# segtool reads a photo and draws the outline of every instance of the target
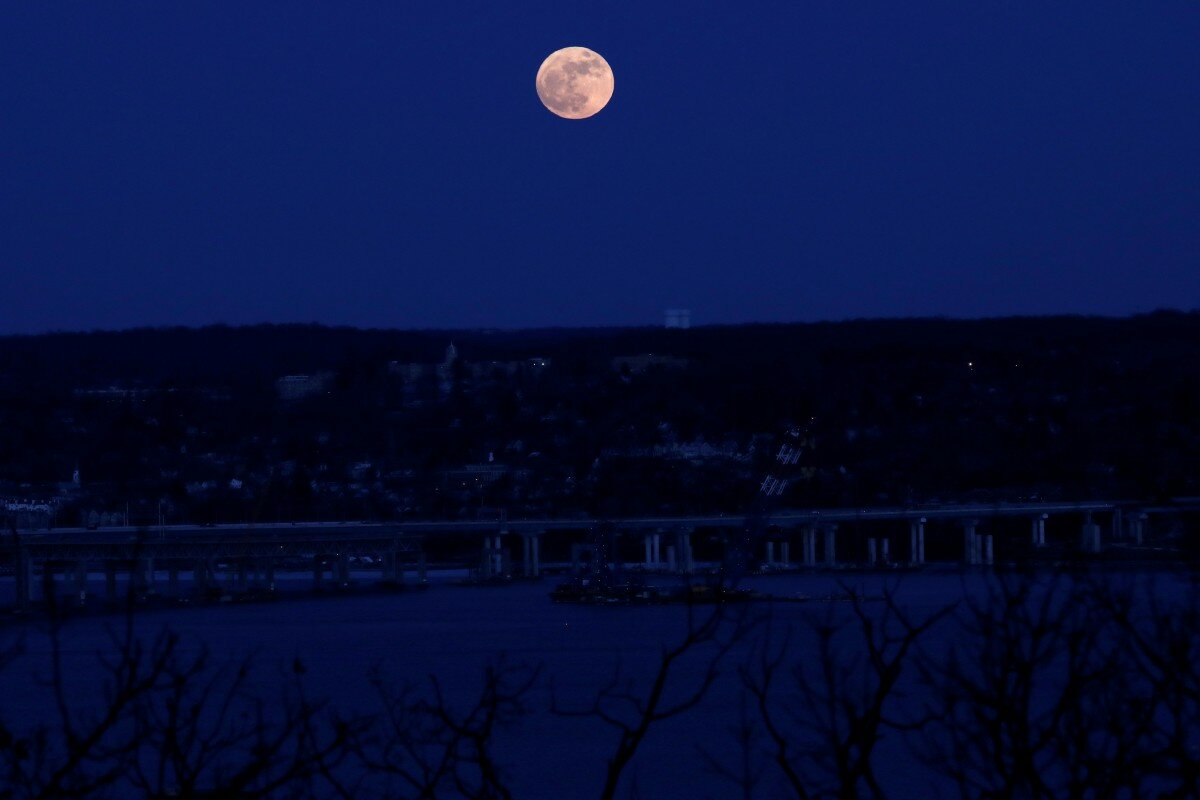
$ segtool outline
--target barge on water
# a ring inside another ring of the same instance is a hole
[[[618,581],[604,581],[591,577],[576,577],[558,585],[550,594],[552,600],[559,603],[645,605],[688,604],[697,605],[745,602],[758,599],[750,590],[733,588],[719,584],[698,583],[668,586],[652,584],[636,577]]]

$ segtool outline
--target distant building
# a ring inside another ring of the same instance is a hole
[[[646,354],[631,356],[621,356],[613,358],[611,362],[611,368],[617,373],[642,374],[653,368],[660,368],[670,370],[682,370],[688,366],[688,360],[671,356]]]
[[[664,327],[670,329],[690,329],[690,309],[667,309],[664,313]]]
[[[458,353],[455,345],[452,341],[446,349],[443,361],[435,368],[438,379],[439,389],[443,395],[448,394],[453,386],[453,380],[455,365],[458,360]]]
[[[432,365],[417,363],[409,363],[393,361],[389,363],[388,370],[391,374],[400,376],[405,382],[414,382],[419,381],[432,373]]]
[[[280,399],[286,401],[294,401],[325,392],[332,379],[333,374],[328,372],[323,372],[310,375],[291,375],[282,377],[276,381],[276,389]]]
[[[441,475],[444,484],[451,488],[472,489],[482,488],[495,482],[509,472],[509,468],[505,465],[492,462],[480,464],[467,464],[460,468],[442,470]]]
[[[468,372],[473,379],[482,379],[506,377],[513,377],[523,369],[535,375],[550,366],[550,359],[542,357],[533,357],[524,360],[516,361],[501,361],[471,362],[468,367]]]
[[[388,366],[389,373],[400,376],[406,383],[413,384],[431,377],[436,378],[443,395],[450,391],[456,370],[460,364],[464,376],[474,380],[493,380],[513,377],[523,369],[532,374],[536,374],[550,366],[550,359],[543,357],[531,357],[523,360],[470,362],[460,359],[456,345],[452,342],[447,348],[442,362],[434,364],[392,361]]]

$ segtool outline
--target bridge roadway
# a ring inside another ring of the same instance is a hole
[[[635,517],[608,519],[573,518],[406,521],[386,523],[320,522],[82,528],[24,531],[0,541],[0,565],[12,566],[17,578],[17,606],[26,608],[34,597],[34,573],[41,572],[44,597],[55,591],[55,572],[75,576],[75,589],[86,596],[88,569],[103,566],[110,598],[115,597],[116,572],[128,572],[131,584],[153,591],[156,573],[168,570],[170,591],[178,592],[178,571],[190,572],[197,591],[219,588],[218,563],[230,570],[225,585],[236,590],[273,586],[277,565],[303,563],[312,567],[314,585],[320,586],[328,570],[335,582],[347,583],[351,561],[378,566],[384,581],[403,582],[406,564],[424,581],[425,557],[421,542],[444,536],[478,535],[484,539],[476,569],[482,578],[515,574],[503,536],[516,534],[522,546],[521,571],[532,578],[540,574],[540,539],[547,533],[588,531],[603,525],[623,534],[644,536],[645,568],[688,573],[695,569],[690,534],[699,529],[739,529],[745,524],[744,516],[721,514]],[[1128,501],[966,504],[861,508],[788,509],[770,515],[761,546],[762,564],[790,567],[792,538],[799,533],[802,550],[798,564],[809,568],[838,566],[837,525],[909,522],[905,564],[925,564],[925,524],[932,521],[954,521],[961,527],[963,563],[988,566],[994,559],[992,535],[977,531],[981,519],[1023,517],[1029,520],[1033,548],[1046,545],[1046,520],[1054,514],[1083,517],[1078,543],[1086,553],[1102,549],[1101,530],[1093,515],[1110,520],[1110,538],[1142,542],[1148,515],[1200,510],[1200,497],[1153,505]],[[902,561],[891,549],[897,537],[886,529],[867,541],[867,565],[893,565]],[[572,561],[579,567],[589,545],[572,544]]]
[[[746,521],[744,515],[711,515],[657,516],[600,519],[584,517],[568,518],[405,521],[382,523],[358,522],[285,522],[196,525],[108,526],[101,528],[67,527],[43,531],[20,531],[21,535],[47,542],[58,541],[66,542],[76,538],[126,540],[140,533],[149,538],[212,536],[226,534],[284,537],[314,532],[343,535],[375,529],[405,534],[434,535],[505,532],[531,535],[553,531],[580,531],[605,523],[617,530],[638,531],[685,528],[700,529],[738,527]],[[928,519],[957,519],[1111,512],[1123,508],[1136,508],[1138,504],[1128,501],[1086,501],[1050,503],[1011,503],[784,510],[770,515],[771,526],[792,527],[830,523]],[[1155,511],[1179,510],[1177,506],[1163,506]]]

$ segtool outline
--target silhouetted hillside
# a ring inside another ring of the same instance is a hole
[[[1059,317],[967,321],[932,319],[665,329],[583,329],[512,331],[384,331],[297,325],[139,330],[0,338],[0,496],[53,501],[64,522],[77,523],[81,514],[158,514],[189,521],[314,517],[467,516],[506,508],[511,515],[743,509],[752,495],[785,427],[811,420],[815,448],[807,457],[808,479],[792,485],[786,502],[809,505],[898,503],[976,498],[1200,495],[1200,313],[1159,313],[1124,319]]]

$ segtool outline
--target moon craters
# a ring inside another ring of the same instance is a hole
[[[614,81],[612,71],[605,59],[595,52],[583,47],[567,47],[552,53],[542,64],[537,74],[536,85],[539,97],[548,110],[561,117],[569,119],[582,119],[592,116],[605,107],[613,95]]]

